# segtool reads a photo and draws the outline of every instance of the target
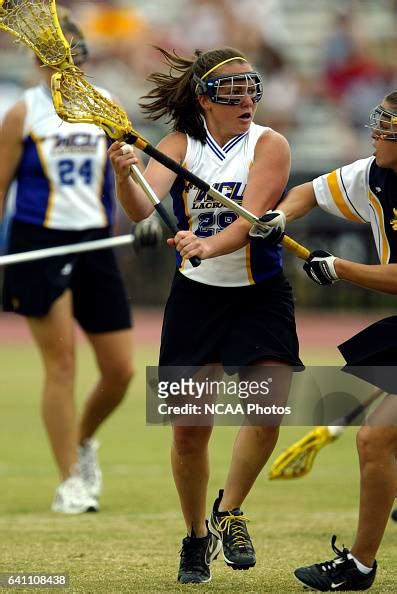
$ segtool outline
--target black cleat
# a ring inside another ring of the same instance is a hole
[[[255,566],[256,562],[255,551],[249,535],[246,524],[248,520],[239,508],[224,512],[219,512],[219,505],[223,496],[223,490],[219,490],[219,496],[215,501],[209,524],[209,530],[222,542],[223,548],[223,553],[226,564],[236,570],[245,570]]]
[[[178,575],[178,580],[181,584],[198,583],[208,583],[211,579],[210,563],[216,559],[222,547],[222,542],[209,532],[207,536],[202,538],[196,538],[193,531],[192,536],[188,536],[183,539],[180,554],[180,563]]]
[[[294,575],[305,587],[314,590],[324,592],[347,591],[361,591],[369,589],[373,583],[376,575],[377,565],[376,560],[372,570],[367,574],[362,573],[357,567],[353,559],[348,557],[350,551],[344,547],[342,551],[335,546],[336,536],[334,535],[331,541],[332,548],[337,555],[335,559],[321,563],[308,566],[301,567],[295,570]]]

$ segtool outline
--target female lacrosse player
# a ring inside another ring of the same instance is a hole
[[[291,289],[283,274],[280,248],[266,246],[258,239],[249,240],[250,224],[153,160],[149,160],[144,176],[161,198],[170,191],[180,230],[168,243],[177,249],[177,268],[164,316],[159,366],[201,366],[221,364],[226,367],[240,370],[240,377],[249,378],[254,367],[264,370],[270,365],[283,370],[284,394],[288,393],[291,366],[300,364]],[[256,107],[262,96],[262,84],[259,76],[240,52],[230,47],[204,52],[196,51],[195,58],[188,59],[160,50],[169,68],[169,74],[155,73],[148,78],[155,86],[145,98],[144,108],[153,120],[166,115],[173,123],[174,132],[161,139],[159,149],[258,216],[277,205],[283,194],[290,172],[290,150],[285,138],[273,130],[253,123]],[[254,426],[242,426],[236,439],[230,468],[224,488],[215,502],[209,525],[206,521],[206,498],[209,470],[207,449],[212,427],[173,426],[172,468],[188,533],[183,540],[178,580],[183,583],[207,582],[210,578],[209,563],[219,551],[222,542],[226,563],[236,569],[246,569],[255,565],[255,552],[240,507],[274,448],[278,433],[277,426]],[[124,154],[122,146],[116,142],[108,150],[116,175],[118,197],[132,219],[138,221],[150,214],[152,209],[142,192],[129,176],[129,166],[137,161],[134,154]],[[195,255],[202,259],[201,265],[193,269],[188,259]]]
[[[376,322],[338,347],[348,364],[346,370],[392,394],[387,396],[358,431],[357,442],[361,473],[359,521],[354,543],[351,549],[338,550],[332,538],[332,547],[337,556],[334,560],[298,568],[294,574],[308,588],[321,591],[352,590],[367,590],[375,580],[377,565],[375,560],[394,501],[397,489],[397,404],[394,395],[397,391],[395,368],[397,361],[397,317],[393,316]],[[374,149],[374,155],[347,165],[291,190],[280,206],[289,221],[301,217],[317,206],[334,215],[360,223],[370,223],[381,264],[367,265],[336,257],[322,250],[313,251],[304,268],[310,279],[321,285],[330,285],[341,279],[362,287],[397,295],[397,247],[396,224],[397,164],[397,91],[386,96],[380,105],[374,108],[369,119]]]
[[[44,420],[53,452],[62,480],[57,490],[52,509],[64,513],[80,513],[99,509],[97,500],[101,489],[101,473],[96,460],[96,442],[92,438],[97,429],[123,399],[132,376],[132,336],[129,304],[112,250],[103,250],[48,259],[10,266],[5,269],[3,308],[26,317],[31,333],[41,355],[45,373],[42,408]],[[16,200],[9,240],[9,254],[18,252],[109,237],[112,219],[113,181],[112,170],[107,158],[107,141],[103,132],[91,126],[66,124],[59,119],[54,110],[49,87],[51,71],[41,67],[43,83],[26,91],[23,98],[6,114],[0,133],[0,211],[13,178],[17,181]],[[100,376],[86,403],[81,419],[77,423],[74,399],[75,371],[75,341],[74,318],[79,322],[93,348]],[[78,65],[85,59],[87,52],[83,36],[65,13],[60,13],[62,30],[72,39],[74,58]]]

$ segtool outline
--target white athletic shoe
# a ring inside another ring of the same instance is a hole
[[[89,495],[82,479],[80,476],[71,476],[59,485],[56,491],[54,500],[52,506],[52,511],[67,514],[78,514],[88,512],[96,512],[99,508],[97,501]]]
[[[99,445],[95,439],[87,439],[78,447],[78,454],[80,473],[81,477],[83,480],[87,491],[90,496],[96,499],[100,496],[102,489],[102,473],[97,458],[97,452]]]

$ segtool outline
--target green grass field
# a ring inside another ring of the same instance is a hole
[[[213,580],[209,586],[177,586],[176,579],[180,543],[184,530],[169,465],[169,427],[145,427],[145,364],[156,364],[156,350],[140,348],[137,357],[137,375],[128,399],[100,431],[100,455],[105,481],[101,513],[72,517],[57,516],[48,511],[58,480],[39,414],[41,369],[38,357],[31,345],[0,345],[1,368],[0,499],[0,572],[66,572],[70,577],[68,592],[100,593],[181,592],[187,590],[204,592],[291,593],[304,591],[292,576],[292,569],[301,564],[332,558],[329,542],[333,532],[339,536],[337,544],[349,546],[356,526],[358,491],[358,467],[354,443],[355,429],[348,430],[336,443],[326,447],[319,455],[312,471],[306,478],[288,482],[268,482],[266,470],[258,480],[243,510],[251,518],[250,531],[257,551],[258,565],[248,572],[234,572],[218,559],[213,565]],[[209,489],[208,508],[223,483],[236,428],[218,428],[213,435],[211,449],[212,474]],[[397,524],[390,523],[379,556],[379,574],[372,593],[396,592]],[[95,376],[93,362],[87,348],[82,345],[79,356],[78,398],[80,403]],[[305,428],[283,428],[275,454],[306,432]],[[43,592],[60,591],[46,588]]]

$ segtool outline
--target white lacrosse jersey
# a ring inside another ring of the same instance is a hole
[[[248,132],[236,136],[221,147],[207,130],[205,145],[197,140],[187,136],[187,151],[183,165],[214,188],[241,205],[247,182],[249,170],[253,163],[255,146],[260,136],[270,129],[252,123]],[[252,238],[246,246],[229,254],[203,260],[198,268],[193,268],[188,259],[182,259],[176,251],[177,265],[182,273],[190,279],[206,284],[226,287],[256,284],[279,273],[282,269],[281,250],[279,246],[267,245],[263,240]],[[209,237],[221,231],[237,219],[237,215],[219,202],[178,176],[170,191],[173,201],[174,212],[181,230],[190,230],[201,238]]]
[[[397,176],[392,170],[379,167],[376,163],[375,157],[370,157],[342,167],[330,173],[321,176],[312,181],[318,205],[331,214],[354,221],[364,223],[370,223],[380,261],[383,264],[397,262]]]
[[[74,124],[63,122],[55,112],[50,91],[45,85],[41,84],[25,91],[23,98],[26,105],[26,115],[23,132],[23,154],[16,175],[17,185],[14,216],[17,220],[53,229],[74,230],[105,227],[111,224],[114,199],[114,180],[111,166],[107,158],[108,141],[102,129],[90,124]]]

